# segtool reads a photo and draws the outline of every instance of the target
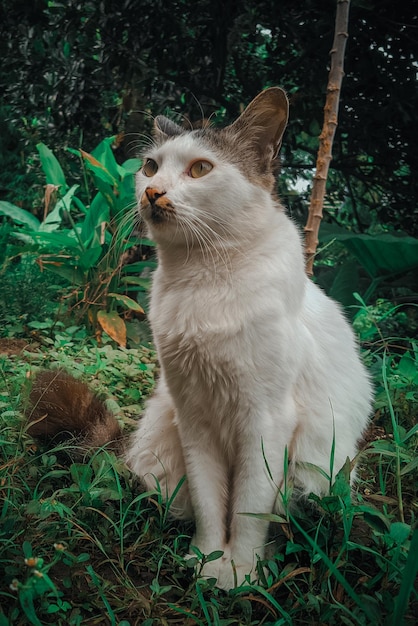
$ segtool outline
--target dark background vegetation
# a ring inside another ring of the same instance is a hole
[[[131,154],[137,146],[137,135],[149,127],[150,116],[168,110],[180,112],[194,121],[217,113],[214,122],[232,119],[261,89],[274,84],[286,88],[291,100],[291,119],[283,147],[284,175],[281,192],[285,203],[302,223],[306,215],[306,198],[290,193],[288,182],[299,176],[312,176],[325,98],[329,53],[333,38],[335,7],[334,0],[308,0],[300,4],[291,0],[176,0],[67,1],[62,2],[3,0],[0,10],[0,89],[4,99],[0,112],[0,198],[27,205],[36,201],[26,183],[34,184],[34,144],[41,139],[55,150],[68,144],[91,150],[104,136],[125,131],[124,151]],[[417,236],[418,162],[417,75],[418,45],[418,16],[413,2],[396,3],[391,0],[353,0],[338,130],[334,146],[328,195],[329,217],[357,232],[398,231]]]

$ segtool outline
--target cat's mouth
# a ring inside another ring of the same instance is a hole
[[[161,191],[155,188],[147,187],[141,198],[140,208],[145,220],[149,220],[154,224],[160,224],[169,220],[173,216],[175,209],[173,205],[167,196],[165,191]]]

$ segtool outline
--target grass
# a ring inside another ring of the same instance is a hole
[[[343,467],[328,495],[296,515],[290,511],[286,522],[272,515],[272,553],[259,567],[262,585],[246,585],[227,594],[215,588],[213,580],[199,580],[184,557],[192,532],[192,524],[173,522],[158,490],[144,494],[120,458],[105,449],[96,450],[82,462],[70,463],[61,446],[44,450],[26,435],[22,416],[31,375],[40,367],[62,366],[108,396],[108,401],[127,433],[141,411],[144,399],[151,390],[157,366],[152,348],[140,346],[125,351],[108,342],[98,346],[81,327],[47,320],[28,322],[25,327],[31,343],[13,338],[17,324],[10,319],[4,329],[11,337],[11,354],[0,356],[0,626],[43,625],[104,625],[133,626],[180,625],[193,626],[328,624],[406,626],[415,624],[418,604],[414,583],[417,573],[418,532],[416,526],[417,504],[417,350],[410,340],[397,341],[385,338],[374,321],[375,311],[362,309],[360,319],[362,325],[368,312],[372,321],[359,330],[366,336],[365,357],[376,381],[376,416],[360,461],[360,480],[351,499],[347,467]],[[219,556],[196,553],[196,563]]]

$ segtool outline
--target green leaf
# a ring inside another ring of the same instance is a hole
[[[101,231],[103,223],[109,223],[110,219],[109,205],[105,200],[102,194],[99,191],[94,198],[90,206],[86,213],[86,216],[82,224],[80,236],[86,246],[101,242]]]
[[[418,570],[418,561],[417,557],[418,549],[418,527],[416,527],[413,534],[406,563],[403,569],[403,574],[399,593],[395,600],[395,609],[389,626],[397,626],[403,623],[403,618],[407,609],[409,598],[413,590]]]
[[[143,271],[143,269],[147,268],[156,269],[157,267],[157,262],[153,261],[141,261],[126,265],[123,268],[124,273],[130,273],[138,274]]]
[[[47,216],[40,226],[39,229],[40,232],[50,232],[58,230],[66,213],[70,211],[72,201],[75,193],[80,185],[73,185],[68,191],[56,204],[54,208]]]
[[[23,610],[30,623],[34,626],[42,626],[42,624],[37,617],[33,601],[34,599],[35,590],[31,587],[21,587],[19,591],[19,600]]]
[[[38,232],[33,234],[34,240],[42,247],[46,247],[47,252],[51,252],[50,247],[61,251],[66,250],[80,249],[79,243],[72,231],[66,230],[65,231],[49,232]]]
[[[220,550],[216,550],[207,555],[206,556],[204,560],[206,561],[204,562],[209,562],[214,561],[219,559],[224,555],[224,551]]]
[[[138,158],[131,158],[133,159],[129,159],[122,164],[123,169],[129,174],[134,174],[141,168],[142,164],[142,160]]]
[[[109,293],[108,296],[112,298],[117,302],[123,305],[125,308],[136,311],[140,313],[144,313],[143,308],[134,300],[130,297],[115,293]]]
[[[22,548],[25,558],[29,558],[33,556],[32,546],[31,543],[25,540],[22,545]]]
[[[350,460],[351,459],[347,458],[345,463],[339,471],[335,477],[335,481],[331,488],[331,494],[334,496],[338,496],[348,507],[351,503],[351,494],[350,475],[351,465]]]
[[[358,288],[359,277],[358,272],[358,267],[357,262],[345,262],[338,270],[332,283],[331,287],[328,292],[328,295],[344,306],[347,307],[355,303],[355,298],[353,294]]]
[[[401,376],[408,380],[409,382],[414,383],[415,379],[417,379],[418,372],[417,365],[415,361],[409,353],[405,353],[401,358],[398,365],[397,369],[397,373]]]
[[[91,154],[110,174],[114,179],[119,180],[123,171],[123,167],[119,166],[115,158],[112,147],[115,141],[115,136],[114,136],[103,139],[92,152]]]
[[[390,535],[398,545],[403,545],[407,540],[411,532],[411,526],[405,523],[401,522],[393,522],[390,527]]]
[[[95,267],[101,255],[103,250],[101,245],[96,245],[98,246],[91,247],[86,250],[80,254],[79,259],[79,265],[81,269],[86,271]]]
[[[390,527],[389,521],[385,515],[376,509],[368,505],[361,505],[354,507],[355,512],[362,514],[365,521],[367,523],[379,533],[384,534],[388,532]]]
[[[334,239],[340,242],[350,250],[370,275],[374,278],[382,275],[403,273],[418,267],[418,239],[400,234],[380,234],[376,235],[356,234],[334,225],[322,224],[319,236],[320,242],[326,242]]]
[[[71,476],[73,480],[79,487],[81,491],[87,491],[90,487],[93,474],[91,467],[87,465],[79,463],[73,463],[70,468]]]
[[[127,277],[123,277],[122,280],[124,284],[135,285],[139,286],[140,287],[145,290],[149,290],[151,288],[152,280],[149,278],[142,278],[134,276],[131,276]]]
[[[65,188],[67,187],[65,176],[63,171],[58,161],[52,151],[43,143],[38,143],[36,147],[39,153],[41,162],[42,168],[46,176],[46,180],[47,184],[51,184]]]
[[[97,185],[99,180],[104,182],[111,186],[117,185],[118,179],[109,172],[104,165],[97,160],[94,156],[82,150],[81,149],[81,154],[86,164],[87,168],[91,170],[94,175],[95,180]]]
[[[86,284],[86,276],[84,272],[80,269],[75,267],[70,264],[64,265],[62,261],[54,261],[51,259],[43,260],[41,256],[42,262],[42,267],[62,277],[66,280],[72,285],[76,285],[81,286]]]
[[[15,222],[27,226],[32,230],[36,231],[40,228],[40,223],[37,218],[27,211],[16,206],[9,202],[5,201],[0,201],[0,214],[11,218]]]

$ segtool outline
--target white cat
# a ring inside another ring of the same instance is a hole
[[[358,355],[355,339],[338,306],[305,276],[302,243],[295,226],[287,216],[274,193],[273,165],[288,117],[288,101],[282,89],[272,87],[259,94],[233,124],[219,131],[211,128],[186,131],[162,116],[155,119],[155,144],[144,154],[144,164],[137,177],[138,208],[158,249],[158,268],[154,274],[149,315],[161,366],[161,377],[127,452],[127,462],[151,489],[158,483],[168,500],[184,475],[188,476],[170,510],[178,518],[194,518],[196,529],[191,543],[205,554],[222,549],[223,558],[205,564],[201,575],[217,578],[217,586],[226,590],[256,577],[255,563],[263,557],[269,523],[244,513],[269,513],[283,508],[285,450],[289,457],[288,477],[298,494],[328,493],[331,451],[335,439],[333,476],[357,451],[357,443],[367,425],[371,402],[371,386]]]

